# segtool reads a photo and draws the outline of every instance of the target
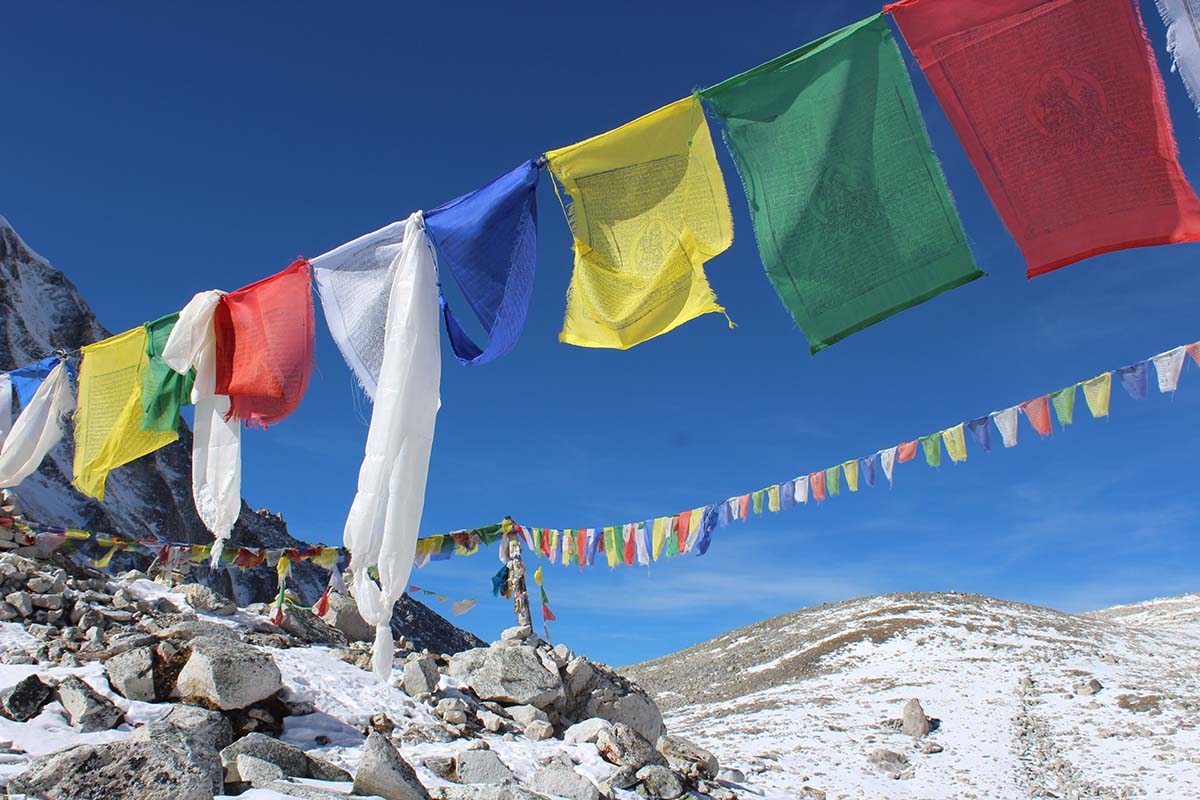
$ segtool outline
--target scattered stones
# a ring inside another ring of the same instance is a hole
[[[192,641],[191,655],[179,675],[175,686],[181,698],[197,700],[223,710],[241,709],[273,696],[282,688],[281,674],[270,655],[237,641],[220,637],[203,636]]]
[[[548,800],[545,796],[515,785],[501,785],[497,786],[479,785],[450,785],[446,786],[434,787],[429,792],[434,800]]]
[[[69,675],[60,682],[56,690],[57,697],[66,712],[69,723],[80,732],[106,731],[115,727],[123,719],[123,714],[118,707],[77,676]]]
[[[934,754],[944,752],[944,747],[938,743],[930,740],[925,740],[919,745],[919,751],[925,754]]]
[[[462,700],[458,698],[445,698],[438,702],[435,710],[439,717],[444,721],[452,725],[462,725],[466,723],[469,706]]]
[[[912,698],[905,704],[902,715],[901,731],[905,734],[918,739],[927,735],[932,728],[918,699]]]
[[[538,771],[527,784],[528,788],[538,793],[574,800],[598,800],[600,793],[594,784],[572,768],[560,765],[552,765]]]
[[[388,739],[376,731],[372,731],[365,744],[353,785],[353,794],[366,795],[376,794],[388,800],[429,800],[429,795],[418,779],[414,770],[400,755]]]
[[[716,780],[719,770],[718,759],[710,752],[683,737],[672,735],[664,735],[657,740],[656,748],[666,759],[666,763],[670,768],[684,777],[693,781],[704,780]]]
[[[612,790],[617,789],[632,789],[638,782],[637,774],[638,769],[630,767],[621,767],[610,774],[599,786],[601,793],[607,797],[612,795]]]
[[[1091,678],[1085,682],[1078,684],[1074,687],[1074,692],[1079,695],[1090,696],[1097,694],[1105,687],[1095,678]]]
[[[888,777],[899,779],[908,767],[910,761],[906,755],[885,749],[875,749],[868,757],[868,763],[874,765],[878,771]]]
[[[481,700],[498,702],[508,705],[532,705],[545,709],[565,696],[559,673],[547,669],[533,647],[520,645],[507,647],[479,648],[464,651],[451,658],[449,674],[460,679]]]
[[[467,784],[496,784],[509,782],[514,780],[513,773],[492,750],[464,750],[456,756],[455,761],[457,782]]]
[[[826,791],[805,785],[801,788],[799,796],[802,800],[826,800]]]
[[[649,800],[673,800],[681,795],[684,790],[684,785],[677,775],[668,768],[658,765],[647,765],[637,771],[636,776],[639,782],[636,788],[637,793]]]
[[[118,654],[105,661],[105,668],[108,680],[113,689],[127,699],[152,702],[156,699],[154,672],[154,651],[148,647],[136,647]]]
[[[29,675],[13,686],[0,693],[0,714],[9,719],[19,722],[25,722],[37,716],[51,697],[52,690],[35,675]]]
[[[595,743],[601,731],[610,731],[613,724],[601,718],[590,718],[569,727],[565,732],[563,738],[567,744]]]
[[[644,738],[630,726],[619,723],[606,730],[601,730],[597,736],[596,744],[601,756],[607,761],[617,765],[639,769],[648,764],[666,765],[666,759]]]
[[[137,798],[141,800],[213,800],[213,787],[209,774],[165,744],[154,742],[117,741],[97,745],[81,744],[34,759],[25,771],[11,781],[8,790],[50,800],[96,800],[100,798]]]

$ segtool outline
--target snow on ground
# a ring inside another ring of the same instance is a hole
[[[717,689],[681,705],[678,697],[663,695],[669,730],[691,737],[749,776],[746,789],[772,797],[793,798],[804,784],[826,791],[828,799],[859,798],[942,800],[952,798],[1111,797],[1200,798],[1200,625],[1138,628],[1016,604],[965,595],[903,595],[852,601],[771,620],[714,640],[709,651],[728,657],[727,637],[754,655],[736,667],[737,680],[756,682],[745,692],[721,688],[725,670],[700,665],[702,647],[628,670],[650,688],[670,669],[690,676],[706,669]],[[941,725],[927,738],[945,751],[926,754],[914,740],[881,722],[900,717],[904,703],[914,696]],[[910,759],[911,775],[897,781],[878,772],[866,759],[878,747],[905,754]],[[1105,687],[1094,697],[1076,693],[1073,687],[1095,676]],[[1186,616],[1181,603],[1168,604],[1172,621]],[[758,660],[765,683],[746,663]],[[1144,608],[1135,617],[1142,622],[1156,617]],[[831,648],[830,631],[841,635]]]

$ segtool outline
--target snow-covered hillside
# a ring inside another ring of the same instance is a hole
[[[720,754],[722,763],[746,772],[749,787],[777,797],[876,798],[1172,798],[1200,798],[1200,595],[1160,600],[1081,616],[974,595],[935,593],[868,597],[798,611],[743,628],[675,654],[624,670],[657,696],[669,728]],[[895,722],[909,698],[917,698],[939,726],[920,741],[900,732]],[[880,748],[902,755],[897,779],[887,775],[868,759]]]

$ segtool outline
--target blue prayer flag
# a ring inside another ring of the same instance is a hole
[[[1148,362],[1145,361],[1118,369],[1116,373],[1122,385],[1131,398],[1138,400],[1146,399],[1148,390]]]
[[[874,487],[876,484],[876,466],[878,454],[873,454],[859,459],[860,465],[860,476],[865,482],[868,487]]]
[[[706,506],[703,512],[700,534],[695,546],[696,555],[704,555],[707,551],[711,543],[711,535],[717,524],[718,514],[716,506]]]
[[[18,398],[20,406],[23,410],[28,404],[37,390],[53,368],[58,365],[60,358],[56,356],[51,356],[35,363],[13,370],[9,374],[13,388]]]
[[[990,432],[991,416],[986,416],[966,422],[966,426],[976,442],[984,451],[991,451]]]

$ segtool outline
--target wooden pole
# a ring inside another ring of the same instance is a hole
[[[507,565],[509,573],[509,584],[510,592],[514,605],[514,611],[518,627],[532,626],[526,578],[526,571],[522,556],[521,543],[516,533],[511,532],[512,522],[511,517],[505,517],[505,527],[508,531],[506,540],[508,549],[507,554],[508,558]]]

